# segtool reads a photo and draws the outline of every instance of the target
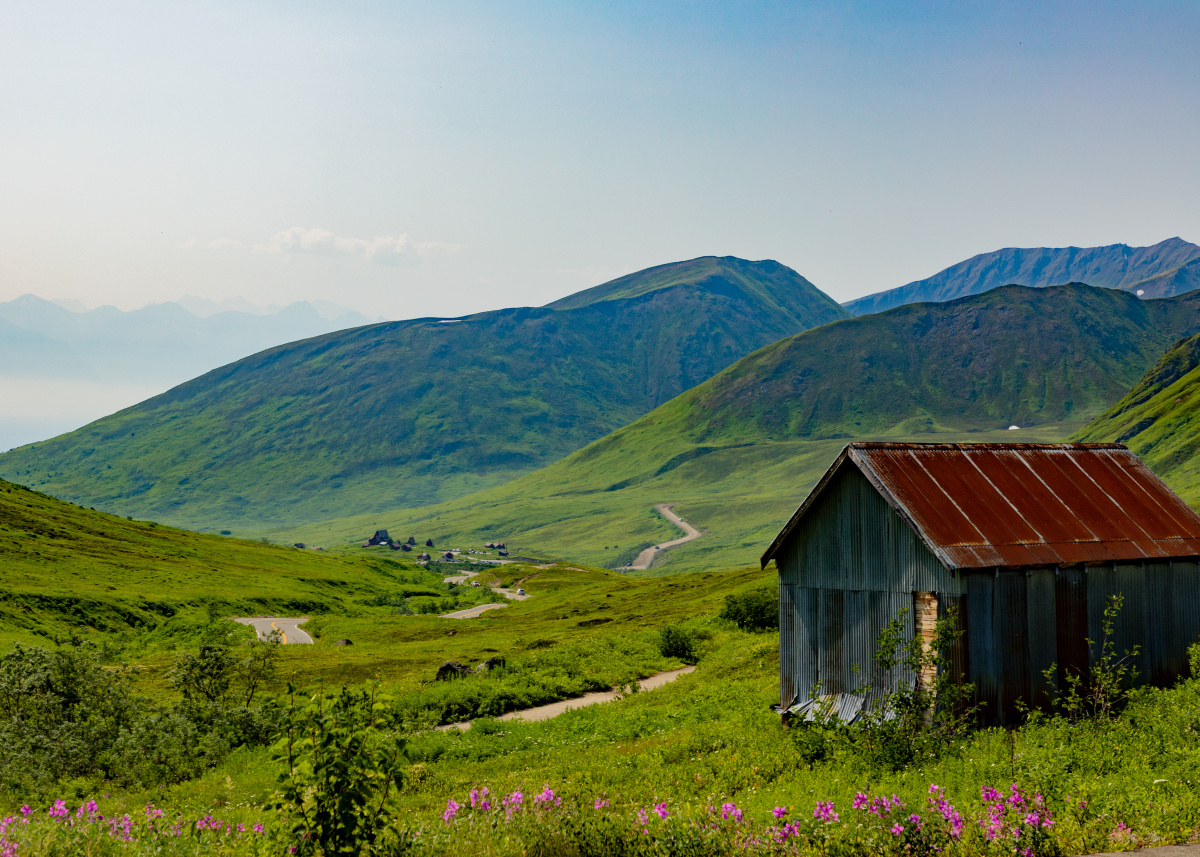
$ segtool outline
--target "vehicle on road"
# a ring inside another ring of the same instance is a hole
[[[525,596],[525,590],[523,589],[518,589],[517,592],[518,596]]]

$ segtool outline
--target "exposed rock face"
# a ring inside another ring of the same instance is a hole
[[[348,646],[353,645],[352,641],[348,639],[344,639],[336,642],[335,645],[338,646]]]
[[[502,656],[494,656],[482,662],[476,667],[475,672],[479,674],[485,673],[495,668],[506,666],[506,659]]]
[[[439,667],[435,676],[435,680],[441,681],[445,681],[463,677],[469,675],[473,672],[470,667],[451,661],[447,661]]]

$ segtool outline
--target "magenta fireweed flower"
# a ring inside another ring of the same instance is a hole
[[[648,823],[648,813],[644,808],[639,810],[637,815],[638,823],[641,827],[645,828]]]
[[[561,806],[561,797],[556,796],[555,792],[547,785],[543,792],[535,796],[533,800],[536,807]]]
[[[594,809],[597,810],[609,807],[610,803],[608,799],[597,798],[594,804]]]
[[[511,818],[512,814],[522,806],[523,802],[523,793],[516,791],[502,799],[502,803],[505,808],[506,814],[506,818]]]
[[[732,818],[739,823],[743,820],[743,813],[734,803],[730,802],[722,804],[722,819],[725,820]]]
[[[838,822],[839,818],[838,813],[834,811],[834,805],[832,801],[826,802],[818,801],[813,812],[813,818],[826,823]]]
[[[447,803],[447,807],[442,817],[444,822],[448,825],[455,817],[457,812],[460,807],[453,799],[449,799]]]
[[[263,833],[264,828],[262,823],[257,823],[251,828],[255,833],[259,834]]]
[[[657,813],[661,819],[666,819],[669,815],[666,803],[661,801],[659,804],[655,805],[654,810]]]
[[[21,806],[20,813],[22,816],[27,818],[31,814],[32,810],[28,804]]]
[[[771,811],[776,819],[782,819],[787,815],[788,811],[786,808],[777,806]]]
[[[896,822],[890,829],[890,831],[893,835],[898,837],[902,835],[905,829],[904,826]]]
[[[50,817],[55,818],[65,817],[69,813],[64,800],[58,799],[48,812]]]

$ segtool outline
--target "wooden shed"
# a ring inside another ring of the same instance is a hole
[[[1049,688],[1043,674],[1053,664],[1060,687],[1066,671],[1086,672],[1089,661],[1087,639],[1100,640],[1104,607],[1113,593],[1125,596],[1116,631],[1118,651],[1141,646],[1136,665],[1141,681],[1166,686],[1187,670],[1186,647],[1200,636],[1200,518],[1129,450],[1121,444],[956,444],[852,443],[845,448],[763,555],[763,568],[774,559],[779,573],[781,710],[800,716],[812,705],[813,687],[834,698],[839,715],[852,720],[891,677],[877,675],[872,660],[879,632],[906,607],[907,634],[931,633],[933,621],[955,606],[964,633],[951,656],[955,673],[975,685],[985,723],[1007,723],[1019,720],[1018,702],[1045,704]]]

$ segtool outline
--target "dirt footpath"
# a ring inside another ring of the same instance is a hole
[[[578,697],[531,708],[507,713],[495,719],[504,721],[517,720],[532,722],[547,720],[557,716],[567,711],[621,698],[619,692],[611,690],[591,693]],[[688,666],[680,669],[657,674],[642,680],[638,683],[640,691],[649,691],[671,682],[680,676],[695,671],[695,666]],[[471,726],[471,721],[437,726],[438,730],[456,729],[466,732]]]

